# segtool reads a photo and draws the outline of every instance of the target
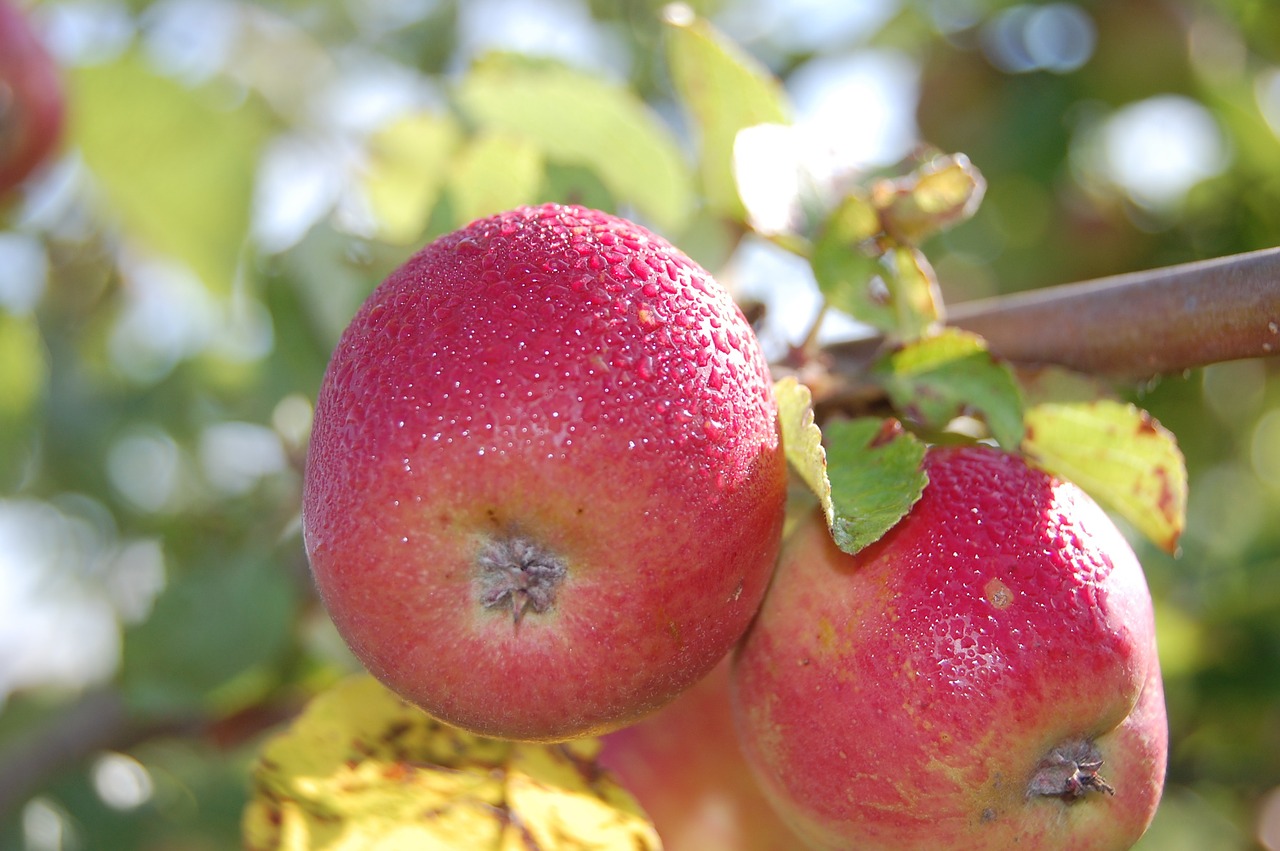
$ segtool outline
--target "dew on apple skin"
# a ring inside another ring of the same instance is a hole
[[[591,436],[605,435],[604,425],[627,423],[642,439],[628,438],[628,447],[687,446],[714,453],[733,451],[737,438],[772,440],[773,435],[743,436],[739,424],[747,421],[736,411],[767,376],[749,333],[719,319],[727,304],[724,293],[711,293],[718,306],[707,301],[708,288],[695,266],[646,239],[619,242],[608,229],[572,230],[542,262],[527,262],[529,238],[521,225],[480,229],[453,242],[449,263],[472,268],[481,288],[470,297],[458,286],[423,289],[423,281],[406,274],[401,286],[370,305],[366,324],[373,324],[391,304],[420,303],[427,323],[399,322],[384,346],[399,345],[394,358],[431,365],[414,379],[424,386],[412,390],[414,411],[403,419],[406,434],[430,434],[435,445],[461,441],[510,453],[544,444],[566,452],[580,444],[563,431],[568,421],[584,422]],[[459,422],[441,420],[436,411],[456,408],[464,399],[478,410],[500,401],[522,400],[537,428],[511,432],[513,422],[496,424],[499,430],[466,430]],[[602,369],[585,370],[592,385],[588,395],[567,390],[566,374],[581,375],[582,358],[598,358]],[[540,349],[518,350],[517,358],[503,363],[500,353],[511,350],[510,341],[529,337],[553,343]],[[699,403],[675,411],[653,404],[661,398],[697,398]],[[483,367],[457,375],[458,364],[482,352]],[[614,250],[604,251],[599,237],[608,234]],[[503,281],[504,272],[518,281],[514,292]],[[551,338],[529,330],[550,329]]]

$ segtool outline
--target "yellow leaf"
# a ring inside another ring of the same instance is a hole
[[[461,152],[452,167],[448,183],[454,218],[461,222],[467,222],[535,201],[544,176],[544,159],[538,147],[519,137],[501,133],[482,133]]]
[[[691,175],[677,139],[653,109],[631,91],[595,76],[555,64],[528,64],[509,56],[493,55],[474,66],[456,89],[458,108],[481,131],[519,138],[538,149],[548,163],[586,167],[620,203],[632,204],[664,232],[678,230],[688,222],[694,203]]]
[[[822,442],[822,432],[816,424],[810,389],[792,376],[788,376],[775,383],[774,391],[779,410],[779,417],[785,456],[793,469],[818,498],[830,527],[834,522],[834,510],[827,468],[827,457]]]
[[[1026,428],[1023,451],[1036,465],[1081,487],[1099,502],[1117,512],[1163,549],[1173,553],[1185,524],[1187,485],[1185,462],[1173,435],[1146,413],[1132,405],[1109,400],[1080,403],[1045,403],[1026,409],[1024,420]]]
[[[73,138],[114,216],[118,216],[128,233],[158,253],[185,263],[214,294],[230,294],[237,275],[242,246],[248,232],[255,176],[261,146],[271,129],[270,115],[253,97],[234,107],[223,105],[214,87],[191,89],[153,72],[139,52],[127,53],[111,63],[78,69],[70,75]]]
[[[48,376],[47,356],[38,326],[33,318],[15,316],[0,312],[0,364],[4,365],[0,373],[0,422],[17,420],[27,415],[43,394]]]
[[[266,744],[254,770],[252,796],[243,816],[244,844],[253,851],[418,851],[501,851],[539,847],[565,849],[660,849],[658,837],[631,797],[595,766],[598,742],[586,740],[558,745],[525,744],[478,737],[435,721],[389,692],[369,676],[350,679],[316,698],[290,728]]]
[[[381,129],[371,140],[369,162],[364,179],[364,189],[379,224],[380,236],[391,243],[407,244],[420,238],[438,201],[453,153],[462,135],[452,120],[428,113],[420,113],[403,117]]]

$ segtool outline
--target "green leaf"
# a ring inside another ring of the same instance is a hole
[[[760,124],[789,122],[789,108],[781,85],[769,71],[686,7],[672,4],[664,18],[668,32],[668,59],[675,88],[697,131],[703,187],[711,208],[716,212],[742,222],[746,212],[738,193],[733,170],[735,140],[740,130]]]
[[[379,236],[386,241],[397,244],[408,244],[421,239],[440,196],[455,150],[461,142],[461,131],[452,119],[428,113],[417,113],[400,118],[375,133],[370,141],[368,166],[363,177],[364,191],[379,225]]]
[[[886,258],[890,273],[886,281],[889,287],[889,300],[895,312],[896,320],[896,334],[900,339],[911,340],[929,332],[941,320],[941,299],[935,274],[923,252],[911,246],[897,246],[887,252]]]
[[[851,554],[878,540],[904,517],[919,498],[928,479],[921,467],[927,447],[893,419],[860,418],[829,423],[824,430],[828,462],[827,473],[830,480],[835,518],[832,528],[833,537],[840,548]]]
[[[467,146],[453,165],[449,181],[449,191],[454,213],[458,221],[467,222],[524,204],[534,202],[544,179],[543,155],[537,147],[522,138],[497,133],[481,135]]]
[[[871,199],[862,193],[855,191],[846,196],[820,227],[811,256],[811,263],[815,278],[827,304],[889,335],[902,339],[913,339],[931,330],[940,319],[940,297],[935,276],[924,254],[911,246],[898,246],[882,241],[879,215]]]
[[[1101,503],[1132,523],[1140,532],[1166,551],[1174,553],[1186,520],[1187,480],[1185,461],[1173,435],[1147,414],[1133,405],[1107,400],[1081,403],[1044,403],[1026,410],[1026,434],[1022,449],[1032,463],[1081,487]]]
[[[946,329],[937,335],[912,341],[886,357],[875,367],[875,374],[897,409],[910,419],[928,428],[940,430],[962,413],[980,415],[999,444],[1010,451],[1017,451],[1023,440],[1023,408],[1018,384],[1008,364],[993,358],[981,337],[958,329]]]
[[[267,742],[253,771],[251,795],[242,820],[244,847],[263,851],[339,851],[343,849],[436,849],[440,851],[532,848],[657,850],[662,843],[632,797],[598,766],[599,740],[583,739],[554,745],[513,742],[476,736],[440,723],[391,693],[370,676],[349,678],[313,700],[287,730]]]
[[[270,127],[268,116],[253,99],[230,106],[218,101],[226,97],[204,89],[193,90],[151,72],[139,54],[130,52],[113,63],[74,70],[70,77],[73,138],[110,205],[129,231],[152,250],[185,263],[211,290],[224,295],[232,290],[249,224],[255,176],[261,146]]]
[[[824,429],[827,459],[827,473],[830,483],[834,513],[831,530],[838,547],[851,554],[878,540],[904,517],[919,498],[928,479],[920,467],[927,448],[893,419],[860,418],[828,423]]]
[[[846,196],[821,226],[812,250],[811,264],[819,289],[828,305],[887,334],[895,332],[898,324],[897,314],[889,300],[889,292],[886,280],[888,273],[881,261],[881,249],[871,241],[880,231],[878,213],[865,195],[855,192]]]
[[[291,640],[295,595],[287,576],[268,561],[249,559],[194,568],[179,574],[158,598],[149,619],[125,633],[123,680],[131,704],[145,712],[161,713],[211,707],[225,712],[252,701],[268,679],[266,667],[279,661]]]
[[[675,231],[686,223],[694,202],[690,173],[675,139],[656,114],[633,92],[589,75],[557,65],[530,65],[505,56],[494,56],[476,66],[462,82],[457,94],[459,106],[467,117],[484,130],[509,134],[537,146],[549,161],[589,167],[619,201],[634,204],[661,229]]]
[[[880,538],[908,512],[921,495],[927,478],[920,466],[927,447],[893,419],[864,418],[830,422],[822,430],[816,425],[810,389],[790,375],[775,383],[784,451],[791,467],[817,497],[836,544],[851,555]]]

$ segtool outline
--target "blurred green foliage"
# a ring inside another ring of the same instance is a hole
[[[999,39],[1033,8],[996,0],[884,2],[884,16],[838,40],[798,37],[795,16],[822,14],[823,4],[725,0],[692,4],[743,42],[739,47],[653,2],[548,4],[580,42],[553,40],[556,51],[477,41],[477,8],[501,15],[511,4],[318,0],[70,4],[44,0],[35,13],[58,43],[73,112],[62,160],[0,213],[0,496],[5,616],[31,614],[0,634],[0,701],[0,848],[217,849],[237,846],[249,761],[264,731],[353,664],[311,593],[298,527],[299,483],[312,400],[332,345],[363,297],[412,247],[473,217],[526,201],[577,201],[637,216],[718,271],[748,236],[732,182],[733,138],[744,125],[788,118],[781,89],[821,59],[895,55],[919,68],[916,116],[921,143],[967,154],[988,179],[987,197],[973,219],[924,245],[950,302],[1280,244],[1280,8],[1253,0],[1148,0],[1051,5],[1088,22],[1088,53],[1075,67],[1035,65],[1035,50]],[[1257,847],[1260,801],[1280,780],[1280,477],[1280,381],[1274,361],[1216,365],[1121,391],[1178,435],[1190,472],[1189,525],[1177,559],[1139,543],[1157,604],[1173,740],[1168,796],[1144,849]],[[1116,173],[1126,108],[1165,96],[1208,129],[1208,167],[1182,194],[1146,196]],[[122,695],[126,719],[69,717],[85,690]],[[60,675],[43,660],[74,656],[78,642],[112,643],[96,668]],[[70,759],[37,746],[89,734]],[[798,292],[813,281],[775,281]]]

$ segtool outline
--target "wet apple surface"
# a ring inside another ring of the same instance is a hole
[[[750,327],[726,291],[687,257],[653,234],[624,220],[582,208],[547,205],[484,219],[429,245],[381,284],[354,318],[334,353],[319,395],[305,483],[304,534],[315,578],[334,621],[362,661],[387,684],[442,720],[489,736],[560,740],[619,726],[659,707],[707,672],[741,636],[763,594],[779,543],[786,477],[768,368]]]
[[[749,760],[781,813],[818,848],[1021,848],[1126,849],[1139,837],[1155,812],[1164,776],[1167,730],[1149,593],[1133,551],[1107,516],[1079,489],[1026,466],[1022,460],[989,447],[931,448],[924,464],[930,479],[918,504],[884,538],[852,557],[836,548],[821,518],[816,516],[787,540],[773,586],[735,662],[735,712]]]

